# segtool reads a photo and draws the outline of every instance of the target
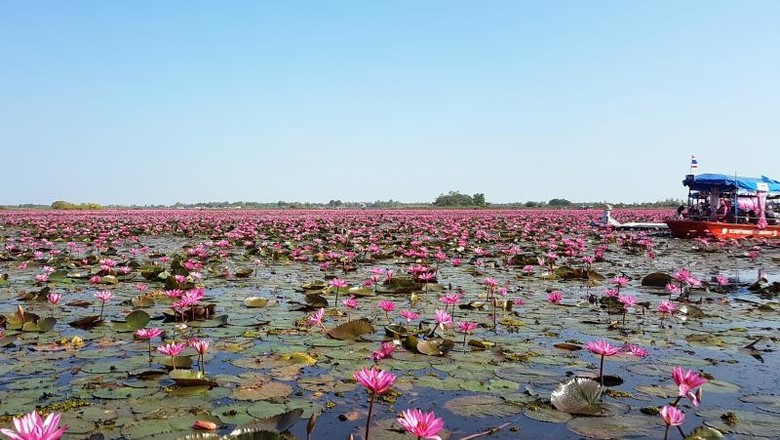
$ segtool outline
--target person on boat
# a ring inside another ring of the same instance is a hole
[[[675,217],[677,219],[684,219],[685,217],[684,212],[686,208],[684,205],[680,205],[677,209]]]
[[[611,217],[611,213],[612,207],[610,204],[606,204],[604,210],[602,214],[601,222],[601,226],[620,226],[620,223],[618,221]]]

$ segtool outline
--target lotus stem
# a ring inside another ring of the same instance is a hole
[[[370,422],[372,414],[375,396],[376,395],[372,392],[370,397],[369,404],[369,408],[367,418],[366,427],[366,431],[365,440],[370,440],[369,431],[370,433]]]
[[[602,353],[600,361],[600,372],[599,374],[600,384],[602,387],[604,386],[603,373],[604,359],[605,357]]]

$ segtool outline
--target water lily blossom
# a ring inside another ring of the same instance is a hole
[[[701,389],[699,387],[708,381],[692,370],[685,371],[682,367],[674,367],[672,371],[672,376],[674,381],[678,386],[678,397],[689,397],[694,406],[699,406],[701,398]]]
[[[209,341],[206,339],[201,339],[195,338],[188,341],[189,345],[198,353],[199,359],[199,365],[201,373],[205,374],[205,355],[209,347]]]
[[[47,295],[47,299],[50,304],[51,304],[52,308],[52,316],[54,316],[54,312],[62,296],[61,294],[56,293],[52,292]]]
[[[436,310],[435,315],[436,313],[436,320],[437,326],[443,328],[448,327],[452,325],[452,319],[451,315],[446,312],[442,310]]]
[[[418,439],[437,440],[442,440],[438,434],[444,429],[444,423],[443,419],[436,417],[434,412],[424,413],[418,409],[408,409],[403,411],[397,420],[399,424],[412,434],[417,436]]]
[[[158,347],[157,349],[161,354],[167,355],[171,357],[172,365],[173,369],[176,370],[175,358],[183,351],[186,346],[184,343],[171,343]]]
[[[682,411],[673,406],[667,405],[659,410],[659,415],[667,426],[677,426],[682,425],[684,421],[685,415]]]
[[[108,291],[100,291],[96,293],[95,292],[94,297],[97,299],[101,301],[100,320],[102,321],[103,317],[104,307],[106,302],[114,298],[114,296],[112,292]]]
[[[383,394],[390,390],[397,378],[394,374],[383,370],[372,367],[371,369],[363,368],[357,371],[353,376],[357,382],[361,384],[370,394],[369,403],[369,407],[366,424],[365,435],[365,440],[369,440],[370,427],[370,423],[375,397]]]
[[[389,316],[389,312],[395,311],[396,305],[393,301],[389,300],[381,300],[379,303],[379,307],[384,311],[389,322],[391,322],[391,320]]]
[[[684,424],[685,414],[675,406],[667,405],[662,407],[659,411],[659,415],[665,423],[666,427],[665,426],[664,440],[668,439],[668,431],[671,426],[678,426]]]
[[[559,304],[562,300],[562,292],[558,291],[550,292],[547,296],[548,301],[553,304]]]
[[[0,433],[12,440],[57,440],[61,438],[68,427],[60,427],[59,424],[61,417],[61,413],[51,413],[43,420],[35,410],[19,418],[14,417],[12,418],[14,429],[0,429]]]
[[[140,339],[146,339],[148,342],[148,350],[150,359],[150,363],[152,358],[151,349],[151,339],[159,336],[162,334],[162,330],[159,328],[142,328],[144,329],[139,329],[135,331],[135,336]]]
[[[402,318],[403,318],[407,320],[407,324],[411,324],[411,321],[421,318],[419,314],[413,311],[409,310],[403,310],[399,313]]]
[[[607,356],[612,356],[620,352],[620,348],[612,346],[610,343],[604,340],[597,340],[586,343],[586,348],[591,352],[595,354],[600,356],[600,363],[599,382],[603,387],[603,372],[604,358]]]
[[[467,335],[474,331],[478,327],[478,323],[466,321],[462,321],[458,323],[458,330],[464,334],[463,345],[463,351],[465,352],[466,343]]]
[[[319,326],[326,332],[328,331],[323,322],[325,312],[325,308],[320,308],[315,312],[308,316],[306,324],[309,326],[315,326],[315,325]]]

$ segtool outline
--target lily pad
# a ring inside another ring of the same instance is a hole
[[[780,418],[773,414],[735,410],[713,409],[698,410],[697,415],[705,419],[705,424],[722,432],[755,436],[760,436],[772,438],[780,438]],[[729,413],[727,418],[725,413]]]
[[[338,326],[332,329],[328,333],[328,335],[336,339],[343,340],[353,340],[365,334],[375,333],[375,329],[366,318],[361,318],[361,319],[350,321],[344,324]]]
[[[175,381],[179,385],[187,387],[192,386],[200,386],[205,385],[213,387],[213,386],[217,386],[217,383],[211,380],[207,379],[205,375],[200,371],[184,369],[178,369],[170,372],[169,377]]]
[[[659,431],[663,430],[663,423],[659,417],[629,414],[621,414],[623,415],[608,417],[578,417],[573,419],[567,423],[567,427],[572,431],[580,435],[590,438],[603,440],[657,435]]]
[[[505,417],[519,413],[519,408],[508,403],[500,397],[491,395],[474,395],[451,399],[444,406],[454,414],[466,417],[485,417],[489,416],[496,417]]]

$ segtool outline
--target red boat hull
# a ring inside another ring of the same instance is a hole
[[[756,224],[748,223],[744,223],[736,224],[732,223],[716,222],[679,219],[667,220],[666,222],[673,237],[680,238],[713,237],[724,239],[757,238],[761,238],[776,239],[780,238],[780,225],[769,225],[763,228],[759,228]]]

